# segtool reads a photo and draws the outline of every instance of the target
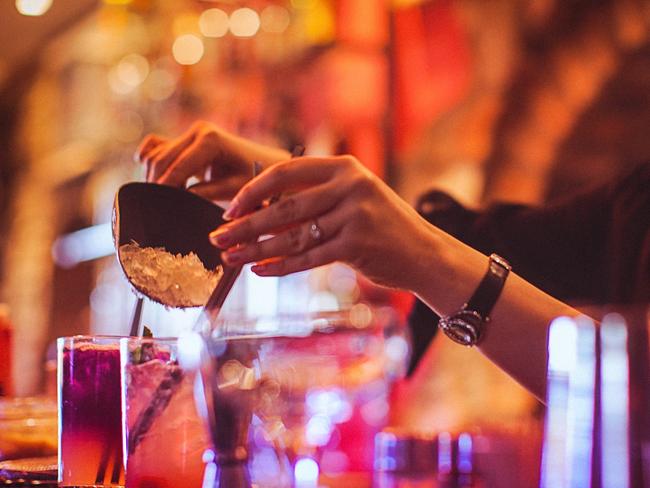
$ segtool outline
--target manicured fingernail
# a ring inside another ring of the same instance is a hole
[[[234,250],[232,251],[225,252],[221,255],[226,264],[233,265],[239,264],[243,261],[242,256],[243,258],[243,253],[239,250]]]
[[[214,245],[222,248],[226,248],[230,246],[233,238],[229,235],[228,229],[218,228],[210,233],[209,236],[210,242]]]
[[[267,270],[268,272],[268,266],[265,264],[256,264],[251,267],[251,271],[257,274],[264,274]]]
[[[223,218],[226,220],[231,220],[238,217],[239,215],[239,202],[235,199],[233,199],[229,207],[223,214]]]

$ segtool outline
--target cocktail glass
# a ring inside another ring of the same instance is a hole
[[[122,449],[122,431],[120,389],[120,365],[119,338],[107,336],[72,336],[57,339],[59,422],[59,463],[58,478],[60,487],[115,487],[124,486],[124,475]]]
[[[121,340],[122,378],[122,392],[124,421],[126,469],[126,485],[130,488],[201,488],[204,468],[202,458],[209,445],[207,433],[195,407],[193,390],[195,374],[183,370],[177,360],[177,339],[126,338]]]
[[[284,316],[264,320],[221,317],[202,333],[204,351],[201,372],[204,382],[204,395],[196,400],[204,403],[214,447],[214,487],[247,488],[253,485],[264,487],[317,486],[322,475],[336,476],[352,471],[369,473],[372,469],[373,438],[387,423],[391,360],[387,354],[387,333],[391,330],[384,315],[367,308],[360,315],[359,310],[303,316]],[[404,354],[401,363],[406,359],[406,343],[402,337]]]

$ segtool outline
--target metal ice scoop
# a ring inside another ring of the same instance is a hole
[[[221,264],[220,251],[209,242],[208,234],[224,222],[222,209],[209,201],[185,190],[157,184],[133,182],[123,185],[116,194],[113,216],[113,235],[119,261],[128,280],[138,292],[157,302],[170,307],[205,306],[217,283],[222,281],[216,275]],[[211,288],[186,296],[171,293],[189,284],[196,285],[197,281]],[[230,273],[226,269],[222,278],[227,278]]]

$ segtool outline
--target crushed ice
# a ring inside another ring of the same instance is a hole
[[[222,267],[218,266],[215,270],[207,270],[197,255],[191,252],[187,255],[173,254],[161,247],[141,247],[135,242],[120,246],[119,253],[123,268],[129,280],[135,288],[149,297],[167,306],[180,308],[202,306],[206,303],[209,297],[222,275]]]

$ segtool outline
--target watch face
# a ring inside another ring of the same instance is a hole
[[[476,345],[480,339],[482,329],[483,321],[482,317],[476,312],[471,310],[461,310],[450,316],[446,317],[440,319],[439,325],[448,337],[461,345],[470,346]]]

